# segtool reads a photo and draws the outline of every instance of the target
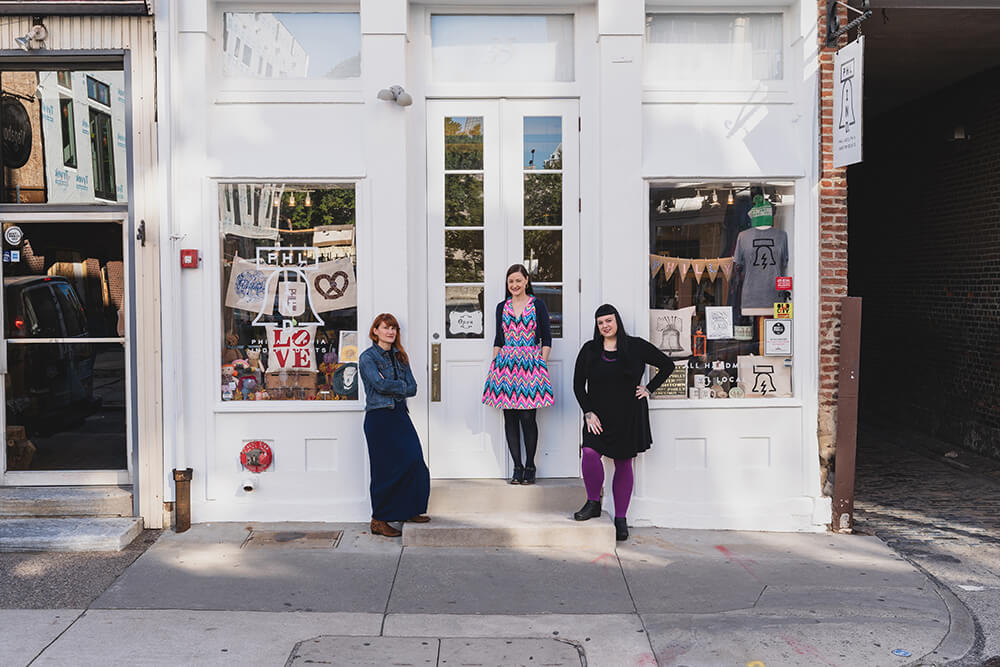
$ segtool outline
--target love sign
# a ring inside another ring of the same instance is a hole
[[[268,325],[268,361],[267,372],[275,372],[285,370],[297,370],[314,372],[317,370],[314,345],[316,326],[282,328],[276,325]]]

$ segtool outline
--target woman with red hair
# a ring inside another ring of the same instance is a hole
[[[369,337],[374,343],[359,356],[359,368],[366,394],[364,429],[368,447],[371,476],[370,490],[372,507],[371,533],[390,537],[398,537],[402,532],[388,522],[407,521],[422,523],[431,520],[424,514],[427,509],[430,487],[429,471],[424,461],[418,436],[409,417],[406,398],[416,395],[417,386],[400,339],[400,325],[392,314],[384,313],[377,316],[370,327]]]

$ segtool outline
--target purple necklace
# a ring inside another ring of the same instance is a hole
[[[603,361],[610,362],[615,362],[617,359],[607,357],[607,353],[610,352],[616,353],[618,350],[606,350],[602,348],[602,352],[601,357]]]

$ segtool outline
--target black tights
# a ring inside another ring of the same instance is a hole
[[[505,433],[509,451],[513,461],[515,470],[522,469],[520,438],[520,431],[523,431],[524,438],[525,460],[524,467],[534,470],[535,466],[534,459],[537,447],[538,432],[535,409],[504,409],[504,416]]]

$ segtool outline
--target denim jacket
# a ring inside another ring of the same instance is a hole
[[[359,369],[365,389],[366,397],[365,411],[393,407],[396,401],[402,401],[405,409],[405,399],[416,395],[417,389],[416,381],[408,364],[399,359],[394,350],[384,350],[376,342],[359,356]],[[390,355],[396,355],[395,369]]]

